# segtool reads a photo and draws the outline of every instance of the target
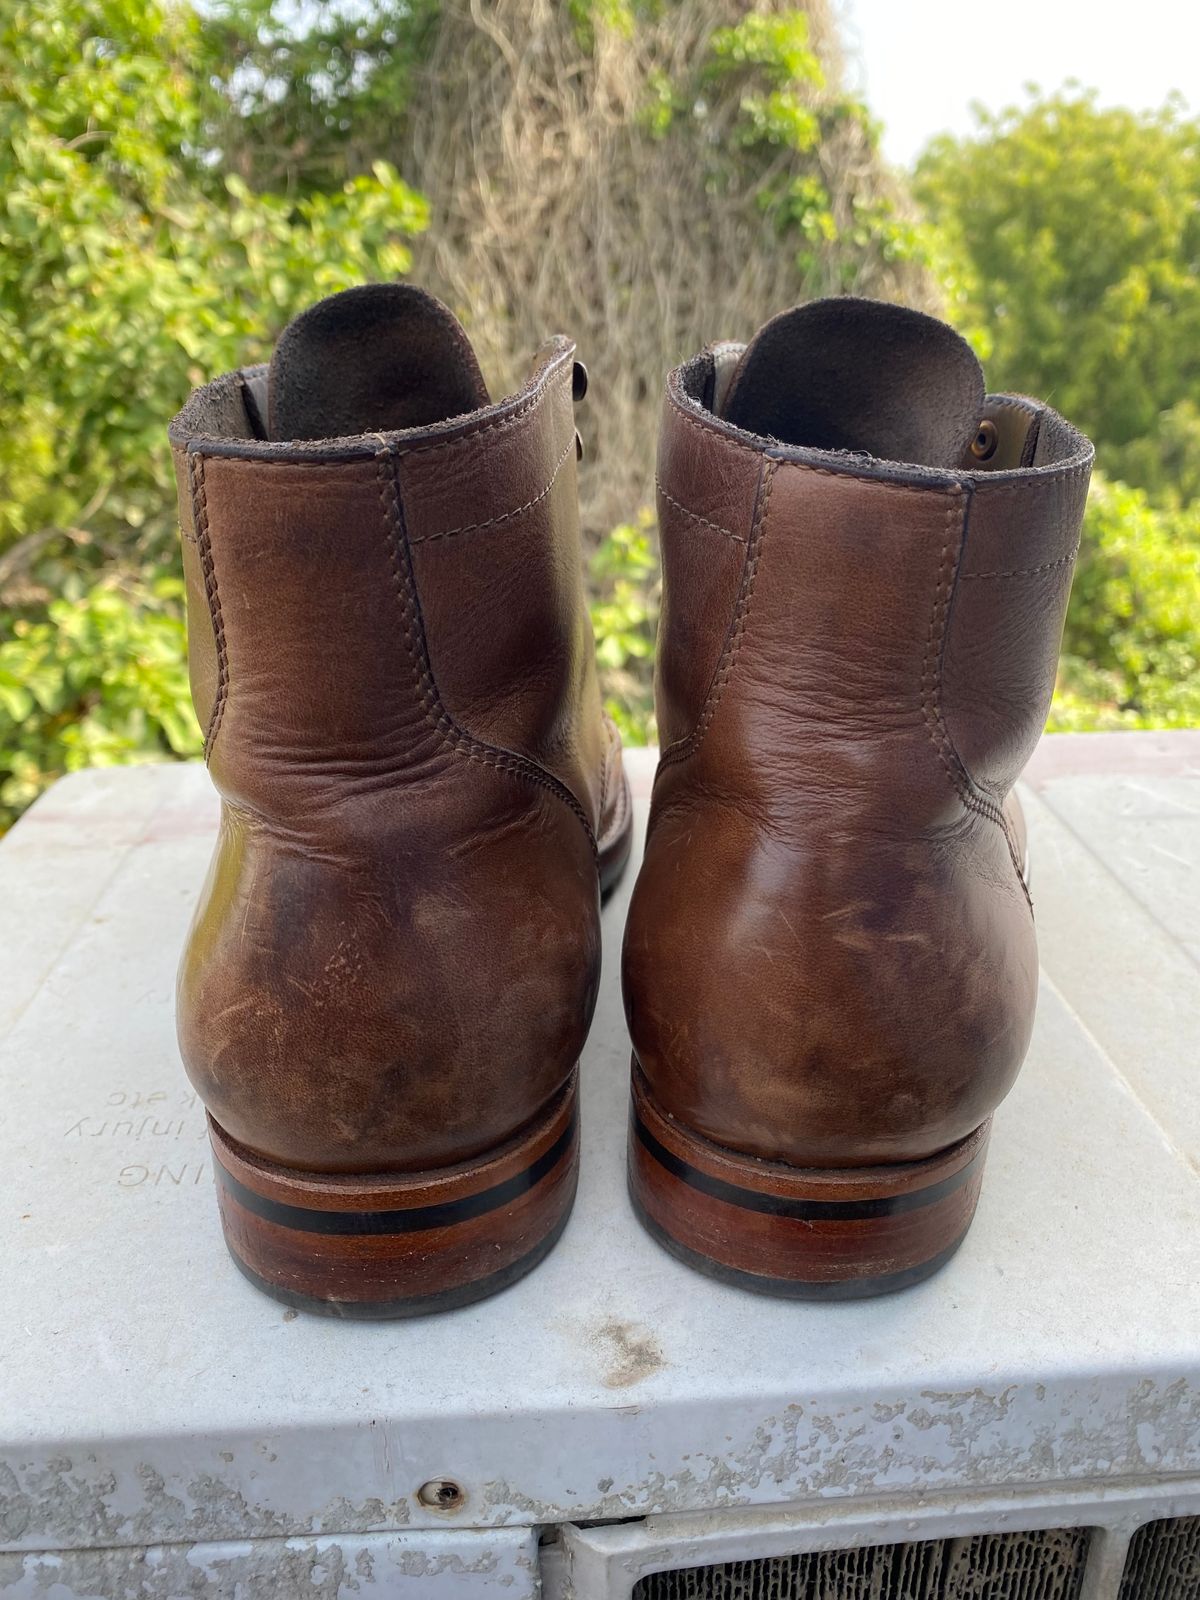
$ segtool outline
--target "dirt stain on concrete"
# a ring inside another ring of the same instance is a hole
[[[614,1319],[610,1319],[598,1325],[592,1333],[589,1342],[603,1364],[602,1381],[605,1387],[615,1389],[628,1388],[642,1381],[665,1366],[666,1362],[659,1344],[649,1330],[635,1323]]]

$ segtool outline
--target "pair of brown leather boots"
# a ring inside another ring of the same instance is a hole
[[[236,372],[195,393],[171,427],[179,480],[193,693],[222,807],[219,843],[179,973],[179,1039],[189,1075],[208,1107],[225,1235],[241,1270],[280,1300],[345,1316],[397,1316],[461,1305],[510,1284],[548,1252],[567,1220],[578,1164],[577,1065],[594,1008],[600,964],[600,901],[630,854],[632,812],[616,731],[601,710],[582,576],[574,408],[587,383],[567,338],[549,341],[520,392],[493,404],[464,330],[444,305],[406,284],[334,295],[290,324],[268,367]],[[1092,456],[1088,441],[1043,404],[987,394],[971,349],[944,324],[889,305],[837,298],[783,313],[749,344],[715,345],[669,374],[657,471],[664,586],[656,688],[661,748],[645,854],[626,925],[622,975],[633,1053],[630,1189],[641,1220],[674,1253],[729,1282],[791,1296],[840,1298],[900,1288],[932,1272],[960,1243],[976,1206],[991,1113],[1011,1085],[1029,1042],[1038,975],[1021,816],[1010,790],[1039,737],[1049,705]]]

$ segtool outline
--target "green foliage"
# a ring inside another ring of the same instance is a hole
[[[426,225],[427,206],[397,175],[411,149],[420,78],[443,26],[443,0],[211,0],[198,11],[183,0],[10,0],[0,10],[0,830],[60,772],[87,764],[195,755],[201,746],[187,691],[172,472],[164,425],[196,382],[264,356],[287,318],[325,292],[407,270],[409,239]],[[914,282],[879,263],[932,263],[958,322],[989,362],[994,385],[1045,395],[1097,437],[1110,481],[1098,480],[1090,502],[1051,725],[1060,728],[1182,726],[1200,722],[1200,406],[1193,375],[1200,319],[1200,126],[1173,103],[1153,115],[1101,109],[1094,96],[1073,90],[981,119],[973,139],[937,141],[920,164],[918,188],[936,228],[908,216],[901,190],[878,178],[877,131],[864,105],[827,83],[803,7],[748,9],[685,60],[669,53],[646,71],[642,131],[664,143],[662,169],[685,159],[717,227],[758,206],[779,249],[757,252],[802,294]],[[660,589],[653,515],[646,512],[614,529],[592,558],[593,618],[605,702],[630,743],[654,739],[652,668]],[[677,0],[567,0],[574,45],[589,55],[670,23]]]
[[[202,740],[191,706],[186,669],[182,582],[172,575],[123,583],[110,577],[87,589],[78,578],[68,581],[64,594],[49,604],[44,620],[16,619],[11,636],[0,643],[0,832],[62,771],[200,754]]]
[[[568,0],[568,9],[578,43],[583,50],[589,52],[595,47],[597,32],[607,29],[616,31],[626,36],[632,33],[638,13],[645,8],[645,0]],[[657,5],[657,0],[651,0],[652,4]]]
[[[1200,481],[1200,432],[1191,411],[1172,413],[1194,393],[1200,320],[1200,127],[1175,101],[1150,114],[1101,107],[1093,93],[1070,89],[994,115],[978,111],[978,130],[972,138],[936,140],[918,165],[916,190],[940,230],[944,247],[957,264],[952,313],[988,359],[993,386],[1044,396],[1088,431],[1117,470],[1151,490]],[[1165,412],[1173,415],[1160,457],[1154,448]]]
[[[202,8],[199,43],[203,63],[197,80],[211,82],[205,103],[211,136],[223,152],[224,164],[258,189],[315,192],[335,189],[347,178],[369,173],[381,156],[401,150],[408,139],[415,95],[414,78],[433,46],[442,0],[320,0],[299,8],[288,0],[218,0]]]
[[[591,618],[596,640],[597,663],[606,707],[627,743],[637,746],[655,742],[653,693],[651,681],[661,588],[654,512],[644,508],[633,522],[617,526],[600,544],[589,563],[592,582]]]
[[[148,0],[18,0],[0,13],[0,647],[13,661],[33,661],[51,596],[69,593],[74,574],[93,584],[102,566],[110,577],[91,592],[107,619],[104,641],[78,623],[79,595],[53,625],[65,630],[58,651],[79,653],[51,712],[44,709],[14,748],[10,729],[0,723],[0,775],[9,808],[86,749],[100,757],[185,746],[171,689],[152,672],[134,678],[149,695],[140,725],[122,695],[122,676],[91,678],[87,652],[100,645],[114,659],[180,637],[172,593],[138,576],[175,556],[175,487],[164,429],[194,383],[264,354],[286,318],[322,293],[406,269],[405,237],[424,225],[425,205],[383,164],[326,192],[289,196],[253,193],[238,176],[218,177],[204,139],[204,93],[191,69],[201,41],[194,12]],[[93,689],[113,698],[111,715],[95,710]]]
[[[423,225],[424,207],[386,166],[333,192],[296,199],[252,194],[238,178],[213,186],[192,150],[201,130],[197,92],[185,66],[198,36],[193,14],[146,0],[19,0],[0,23],[0,520],[0,541],[47,527],[72,528],[84,506],[93,506],[92,531],[123,541],[153,519],[168,527],[173,489],[163,424],[195,382],[261,352],[288,316],[318,293],[405,269],[404,235]]]
[[[718,29],[713,35],[711,47],[715,62],[721,64],[752,65],[764,68],[778,90],[787,93],[796,82],[824,83],[824,73],[818,58],[810,47],[808,17],[802,9],[771,15],[750,11],[734,26]]]
[[[642,115],[643,124],[654,137],[661,138],[668,133],[676,116],[683,108],[669,74],[657,68],[648,72],[646,81],[647,103]]]
[[[1194,400],[1186,397],[1161,413],[1149,434],[1122,445],[1110,445],[1103,451],[1103,459],[1109,476],[1144,488],[1157,502],[1177,508],[1200,500],[1200,408]]]
[[[1179,511],[1156,508],[1142,491],[1098,477],[1093,481],[1065,633],[1059,687],[1049,726],[1058,730],[1195,726],[1200,723],[1200,503]]]
[[[820,58],[811,45],[809,19],[802,7],[769,14],[751,10],[735,25],[715,30],[702,76],[707,85],[733,85],[739,92],[738,109],[718,185],[752,189],[759,207],[771,218],[781,242],[792,245],[799,278],[822,281],[824,289],[851,288],[860,260],[874,252],[887,261],[926,261],[930,253],[925,229],[906,216],[890,193],[848,183],[839,213],[829,182],[829,164],[849,166],[877,148],[878,130],[863,104],[850,95],[829,92]],[[651,114],[662,126],[665,102],[659,87]],[[704,105],[702,94],[689,103]]]

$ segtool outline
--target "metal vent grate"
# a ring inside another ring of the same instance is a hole
[[[938,1594],[946,1600],[1076,1600],[1082,1580],[1090,1536],[1088,1529],[1054,1529],[1000,1534],[982,1534],[948,1542],[947,1579]]]
[[[1088,1529],[1074,1529],[979,1535],[961,1539],[896,1544],[745,1561],[659,1573],[639,1580],[633,1592],[634,1600],[1077,1600],[1088,1548]],[[1158,1600],[1149,1592],[1136,1600]]]
[[[1200,1600],[1200,1515],[1150,1523],[1137,1530],[1131,1542],[1126,1566],[1122,1581],[1119,1600]]]

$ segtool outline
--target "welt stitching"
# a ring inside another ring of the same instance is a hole
[[[988,407],[995,412],[1003,412],[1016,413],[1023,416],[1029,420],[1033,420],[1038,414],[1036,406],[1024,403],[1019,400],[1011,398],[998,401]]]
[[[618,792],[617,800],[610,823],[603,836],[605,845],[622,830],[627,817],[631,802],[630,794],[627,784],[622,783]]]
[[[956,494],[951,499],[946,512],[942,547],[921,679],[922,711],[934,748],[961,803],[969,810],[995,823],[1001,830],[1027,902],[1032,910],[1032,902],[1008,823],[1001,808],[977,793],[946,728],[942,708],[942,673],[952,591],[965,534],[969,498]],[[959,524],[958,549],[952,536],[955,521]]]
[[[606,736],[605,750],[601,768],[601,785],[599,801],[597,828],[603,828],[611,767],[613,759],[615,729],[607,713],[602,710],[602,723]]]
[[[922,713],[934,748],[957,794],[965,806],[998,822],[1002,821],[999,808],[974,793],[967,774],[952,744],[941,710],[942,664],[954,570],[958,557],[952,536],[955,522],[962,530],[965,524],[965,499],[960,495],[953,495],[946,510],[933,607],[928,629],[921,678]]]
[[[547,375],[541,389],[507,415],[474,425],[461,433],[423,445],[397,449],[396,454],[399,459],[431,452],[448,450],[458,445],[475,441],[484,434],[503,431],[517,425],[541,405],[552,390],[556,377],[561,375],[552,373]],[[564,365],[561,376],[566,377],[570,370]]]
[[[228,695],[228,653],[221,605],[209,530],[204,457],[198,454],[189,454],[188,464],[194,523],[196,531],[196,546],[201,565],[217,651],[217,685],[215,698],[204,740],[204,755],[208,759],[222,722]]]
[[[716,531],[741,544],[747,543],[745,537],[700,515],[673,497],[665,488],[657,474],[655,480],[658,491],[670,505],[693,521],[712,530]]]
[[[997,484],[983,473],[974,486],[974,491],[983,495],[990,501],[1030,494],[1035,490],[1049,490],[1067,485],[1071,480],[1087,476],[1092,470],[1093,460],[1089,458],[1068,468],[1054,469],[1044,468],[1029,468],[1015,469],[1029,475],[1015,481],[1003,481]]]
[[[392,465],[401,453],[387,447],[376,455],[389,565],[400,608],[414,683],[427,724],[448,746],[468,759],[546,788],[571,810],[582,824],[595,858],[598,854],[594,830],[581,805],[565,784],[527,758],[476,740],[459,727],[443,704],[430,668],[424,627],[409,561],[399,493]]]
[[[760,561],[762,544],[765,537],[767,511],[778,463],[777,458],[767,457],[764,461],[759,490],[758,506],[748,545],[742,584],[733,621],[723,647],[721,658],[698,723],[690,734],[664,751],[660,759],[659,768],[686,758],[697,750],[712,721],[733,669],[746,628]]]
[[[426,543],[488,528],[511,520],[524,514],[545,499],[552,491],[564,465],[576,445],[573,436],[559,458],[549,481],[543,489],[519,507],[482,521],[448,529],[410,539],[410,543],[414,545]]]
[[[799,461],[790,461],[789,464],[807,473],[855,482],[871,488],[925,495],[944,491],[944,485],[935,480],[930,483],[907,483],[849,470],[837,470]],[[730,438],[691,415],[673,393],[668,391],[670,403],[681,421],[701,434],[710,446],[716,441],[725,449],[729,449],[761,460],[768,455],[769,446],[759,449]]]
[[[992,498],[1001,498],[1007,495],[1028,494],[1033,486],[1058,485],[1091,473],[1093,462],[1091,457],[1072,466],[1056,471],[1048,469],[1020,469],[1032,474],[1036,470],[1037,478],[1026,478],[1014,483],[1003,483],[996,487],[979,483],[973,488],[986,492]],[[919,494],[945,492],[945,485],[935,480],[928,483],[901,482],[849,470],[838,470],[798,461],[789,464],[818,475],[851,480],[868,486]],[[707,425],[688,411],[672,389],[668,388],[668,401],[681,421],[699,432],[711,443],[716,437],[724,448],[759,458],[766,452],[727,436]]]
[[[1078,543],[1068,554],[1054,561],[1031,567],[998,571],[964,572],[959,575],[964,579],[1000,579],[1030,577],[1055,570],[1073,562],[1078,554],[1079,548]]]

